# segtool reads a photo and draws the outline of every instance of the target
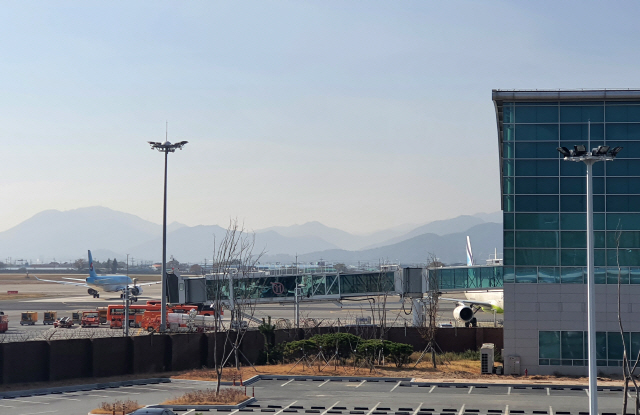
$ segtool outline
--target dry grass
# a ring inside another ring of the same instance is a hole
[[[163,402],[164,405],[220,405],[220,404],[235,405],[249,398],[245,394],[243,389],[239,388],[227,388],[221,389],[218,395],[214,389],[210,389],[188,392],[181,396]]]
[[[130,401],[132,400],[121,401],[119,400],[111,403],[107,402],[102,402],[100,407],[95,409],[90,412],[92,414],[112,414],[115,405],[115,412],[121,414],[123,409],[123,407],[126,414],[130,413],[144,406],[139,405],[137,401]]]

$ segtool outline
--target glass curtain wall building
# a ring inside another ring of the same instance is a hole
[[[514,288],[520,284],[569,284],[584,285],[586,281],[586,164],[564,161],[556,148],[562,146],[569,148],[579,144],[588,145],[590,134],[590,149],[602,145],[624,147],[615,161],[596,163],[593,167],[595,259],[595,284],[617,286],[620,265],[621,282],[626,286],[640,286],[640,90],[509,91],[493,90],[497,121],[500,158],[502,208],[504,215],[504,268],[505,302],[522,300],[512,296],[535,290]],[[536,354],[541,365],[583,360],[545,357],[549,348],[545,346]],[[556,303],[555,299],[546,303],[541,293],[549,290],[537,289],[537,305],[530,312],[540,311],[540,304]],[[583,313],[586,322],[586,293],[584,303],[572,312]],[[539,346],[549,344],[549,334],[539,338]],[[602,288],[603,297],[597,299],[608,301],[609,292]],[[559,309],[558,321],[564,317],[561,303]],[[557,327],[557,334],[570,327]],[[576,288],[572,292],[581,294],[582,289]],[[608,311],[604,305],[597,311]]]

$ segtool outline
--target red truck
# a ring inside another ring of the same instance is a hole
[[[82,316],[81,323],[81,327],[98,327],[100,326],[100,322],[99,315],[98,311],[83,311]]]
[[[8,329],[8,324],[9,320],[7,315],[4,314],[4,312],[0,311],[0,333],[3,333],[7,331]]]

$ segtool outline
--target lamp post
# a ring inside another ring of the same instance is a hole
[[[189,142],[183,141],[172,144],[166,138],[166,141],[162,143],[149,141],[152,150],[155,149],[164,153],[164,193],[163,216],[163,245],[162,256],[161,299],[161,319],[160,332],[166,332],[166,239],[167,217],[167,165],[168,153],[173,153],[177,149],[182,149],[183,146]]]
[[[610,146],[602,145],[589,151],[584,145],[575,145],[574,150],[570,150],[565,147],[560,147],[556,149],[564,156],[564,161],[582,162],[586,163],[587,209],[586,219],[587,231],[587,285],[588,295],[587,299],[588,305],[588,360],[589,382],[589,407],[590,415],[598,415],[597,394],[597,382],[595,314],[594,251],[593,216],[593,173],[592,168],[595,163],[601,161],[613,161],[622,147],[616,147],[610,150]],[[590,133],[589,135],[589,148],[590,146]]]

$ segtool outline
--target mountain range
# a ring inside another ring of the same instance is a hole
[[[425,263],[431,254],[447,264],[465,262],[466,235],[471,237],[475,257],[483,261],[496,249],[502,252],[502,233],[501,212],[468,215],[412,226],[406,225],[365,235],[355,235],[314,221],[299,225],[272,227],[255,231],[255,253],[264,252],[261,262],[294,262],[297,254],[299,262],[313,262],[322,259],[335,262],[355,263],[359,262],[398,261],[404,264]],[[0,233],[0,258],[48,261],[55,259],[61,262],[85,257],[87,249],[91,249],[95,258],[101,261],[110,258],[124,259],[128,253],[135,263],[142,261],[160,261],[162,242],[162,226],[133,215],[97,206],[64,211],[46,210],[10,229]],[[223,239],[227,229],[216,225],[187,226],[179,223],[173,223],[167,227],[167,254],[182,262],[202,262],[211,260],[215,242]]]

